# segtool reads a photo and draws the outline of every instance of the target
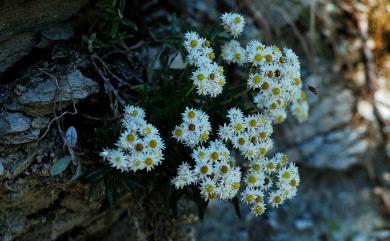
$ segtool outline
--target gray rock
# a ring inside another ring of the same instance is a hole
[[[12,104],[5,105],[9,110],[17,110],[22,111],[32,116],[43,116],[52,113],[54,101],[56,101],[58,106],[64,107],[73,101],[77,102],[77,100],[86,98],[88,95],[99,92],[99,87],[96,82],[82,75],[79,70],[74,70],[65,77],[58,80],[53,78],[45,79],[31,80],[37,84],[34,87],[30,88],[24,93],[19,96],[16,96]],[[57,91],[57,81],[59,89]]]
[[[74,33],[74,32],[73,28],[71,24],[67,23],[68,24],[58,24],[50,27],[41,31],[41,33],[46,39],[51,40],[66,40],[72,37]]]
[[[390,91],[384,89],[380,89],[374,94],[375,104],[379,113],[381,119],[386,122],[390,122]]]
[[[5,134],[16,133],[25,131],[29,129],[31,125],[31,119],[21,113],[2,112],[1,114],[0,112],[0,134]]]
[[[33,129],[41,129],[47,126],[49,122],[49,118],[47,117],[37,117],[35,118],[34,118],[31,125]]]
[[[0,73],[5,71],[13,64],[24,56],[28,54],[30,51],[38,42],[37,34],[40,30],[45,29],[54,23],[57,24],[63,23],[80,10],[88,1],[84,0],[73,0],[65,1],[55,0],[51,1],[39,0],[26,1],[16,0],[14,1],[0,1],[0,31]],[[47,34],[46,35],[52,38],[63,38],[69,36],[69,30],[66,30],[67,33],[50,34],[50,30],[46,30]]]
[[[38,130],[30,130],[28,131],[15,134],[5,135],[0,135],[0,143],[3,144],[11,144],[13,145],[26,143],[38,140],[39,138],[40,131]]]

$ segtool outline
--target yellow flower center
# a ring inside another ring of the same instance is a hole
[[[301,80],[299,78],[295,78],[294,80],[294,84],[297,86],[301,84]]]
[[[262,90],[267,90],[269,87],[269,83],[268,82],[264,82],[261,86]]]
[[[253,78],[253,82],[256,84],[260,84],[261,80],[261,77],[259,75],[255,75]]]
[[[146,127],[144,130],[145,135],[146,134],[150,134],[152,131],[153,130],[149,127]]]
[[[222,173],[226,174],[228,172],[229,168],[225,165],[223,165],[220,170],[221,170]]]
[[[241,185],[240,186],[240,182],[234,182],[232,185],[233,189],[237,190],[238,189],[239,189]]]
[[[248,183],[253,184],[254,184],[257,180],[256,176],[249,176],[248,179]]]
[[[287,61],[286,60],[284,57],[280,57],[279,62],[279,63],[283,64]]]
[[[234,57],[237,61],[240,61],[241,59],[241,54],[240,53],[236,53]]]
[[[266,62],[271,62],[273,58],[272,55],[269,54],[265,56]]]
[[[209,138],[209,134],[207,132],[203,132],[200,137],[201,141],[207,141]]]
[[[273,77],[274,73],[271,71],[270,70],[267,74],[268,77],[271,78]]]
[[[272,89],[273,94],[275,95],[279,95],[281,92],[280,88],[276,87]]]
[[[261,167],[259,164],[255,164],[252,166],[253,170],[258,171],[260,171]]]
[[[282,176],[284,177],[282,178],[288,179],[292,176],[291,175],[289,171],[285,171],[286,172],[283,172]]]
[[[278,106],[276,102],[273,102],[271,105],[271,109],[276,109]]]
[[[244,145],[246,141],[245,138],[240,137],[238,140],[238,144],[240,145]]]
[[[195,118],[196,115],[194,111],[189,111],[187,116],[189,116],[187,117],[191,119]]]
[[[157,143],[158,144],[156,140],[152,139],[149,143],[149,146],[153,149],[157,147]]]
[[[216,77],[215,73],[211,73],[209,76],[210,81],[211,80],[214,80]]]
[[[296,187],[297,185],[297,181],[294,179],[293,178],[290,182],[290,184],[292,187]]]
[[[218,152],[213,152],[211,155],[211,159],[214,161],[218,160],[219,156]]]
[[[145,161],[146,166],[152,166],[153,164],[153,159],[149,157],[148,156],[145,160]]]
[[[255,200],[257,203],[262,202],[263,201],[263,197],[261,196],[257,196]]]
[[[130,143],[134,142],[135,140],[135,135],[133,133],[129,133],[126,137],[126,141]]]
[[[264,213],[264,211],[265,211],[263,207],[259,206],[255,208],[255,211],[256,215],[260,215]]]
[[[203,166],[200,168],[200,172],[203,174],[207,174],[208,172],[208,167],[207,166]]]
[[[269,170],[273,170],[275,167],[274,163],[270,162],[267,164],[267,167]]]
[[[176,129],[175,132],[175,136],[177,137],[181,137],[183,134],[183,130],[181,129]]]
[[[211,54],[210,52],[208,56],[210,60],[214,60],[215,56],[214,52],[211,52]]]
[[[202,74],[198,74],[197,76],[197,80],[200,81],[204,80],[205,76]]]
[[[265,139],[267,137],[267,133],[265,132],[261,132],[259,135],[261,139]]]
[[[141,143],[138,143],[137,145],[136,143],[135,150],[139,152],[143,151],[144,147]]]
[[[234,127],[235,131],[238,132],[242,131],[243,127],[244,126],[240,123],[237,123]]]
[[[206,152],[201,151],[199,152],[198,153],[198,157],[200,158],[204,158],[206,154],[204,153]]]
[[[252,118],[249,122],[250,127],[256,127],[257,125],[257,121],[253,119]]]
[[[251,194],[247,194],[246,197],[245,196],[247,202],[253,202],[254,198],[255,197]]]
[[[188,125],[188,129],[191,131],[193,131],[197,128],[196,127],[195,125],[191,123],[191,124]]]
[[[195,40],[191,40],[190,44],[192,48],[195,48],[198,44],[199,43]]]
[[[117,163],[121,162],[122,158],[119,156],[118,155],[115,159],[115,160]]]
[[[257,53],[254,57],[255,61],[260,62],[262,60],[263,56],[262,55],[258,53],[258,55]]]
[[[261,147],[259,152],[261,152],[259,153],[263,156],[267,154],[267,149],[265,147]]]
[[[276,204],[280,204],[282,200],[282,198],[278,195],[273,198],[273,202]]]
[[[257,142],[257,138],[254,136],[253,135],[250,139],[250,141],[252,144],[256,144]]]
[[[133,110],[131,114],[132,117],[134,117],[138,116],[138,110]]]
[[[283,155],[281,158],[281,159],[283,163],[287,163],[288,161],[288,156],[287,155]]]
[[[207,185],[206,190],[208,193],[212,193],[214,190],[214,186],[212,185]]]
[[[238,15],[237,17],[235,17],[234,21],[237,25],[238,24],[241,22],[241,19]]]

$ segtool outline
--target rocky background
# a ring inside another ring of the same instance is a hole
[[[124,196],[112,207],[101,195],[91,196],[89,185],[68,181],[77,170],[77,163],[71,165],[71,170],[55,177],[49,174],[50,167],[66,152],[61,133],[70,124],[78,127],[79,139],[88,138],[81,128],[89,120],[93,119],[107,87],[106,83],[88,71],[95,63],[81,47],[81,34],[88,30],[89,20],[95,16],[94,1],[80,0],[63,1],[17,0],[16,1],[0,1],[0,241],[25,240],[156,240],[156,232],[167,232],[171,240],[239,240],[243,241],[274,240],[349,240],[353,241],[390,240],[390,139],[390,3],[385,0],[358,1],[352,0],[335,1],[283,0],[237,1],[185,1],[134,1],[134,6],[140,7],[136,18],[142,18],[147,25],[162,19],[160,28],[168,26],[173,12],[187,17],[194,23],[200,25],[215,21],[221,12],[231,10],[243,13],[248,21],[245,38],[257,38],[267,43],[289,46],[299,53],[302,59],[304,82],[315,87],[318,93],[309,93],[311,111],[307,122],[299,125],[291,118],[277,130],[277,148],[287,152],[301,167],[303,180],[297,197],[279,209],[270,210],[261,218],[255,218],[243,207],[241,219],[237,218],[230,203],[212,201],[203,221],[199,221],[188,206],[183,206],[182,215],[175,219],[158,213],[158,203],[139,204],[133,201],[131,196]],[[142,59],[132,59],[126,66],[126,71],[135,77]],[[81,157],[81,164],[97,162],[81,145],[77,151]]]

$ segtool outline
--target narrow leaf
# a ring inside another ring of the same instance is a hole
[[[68,166],[72,159],[71,156],[66,156],[62,158],[61,158],[54,163],[50,170],[50,174],[53,176],[58,175],[64,171]]]

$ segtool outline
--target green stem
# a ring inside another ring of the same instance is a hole
[[[192,86],[187,92],[185,96],[188,97],[192,92],[195,88],[195,85],[192,85]]]

